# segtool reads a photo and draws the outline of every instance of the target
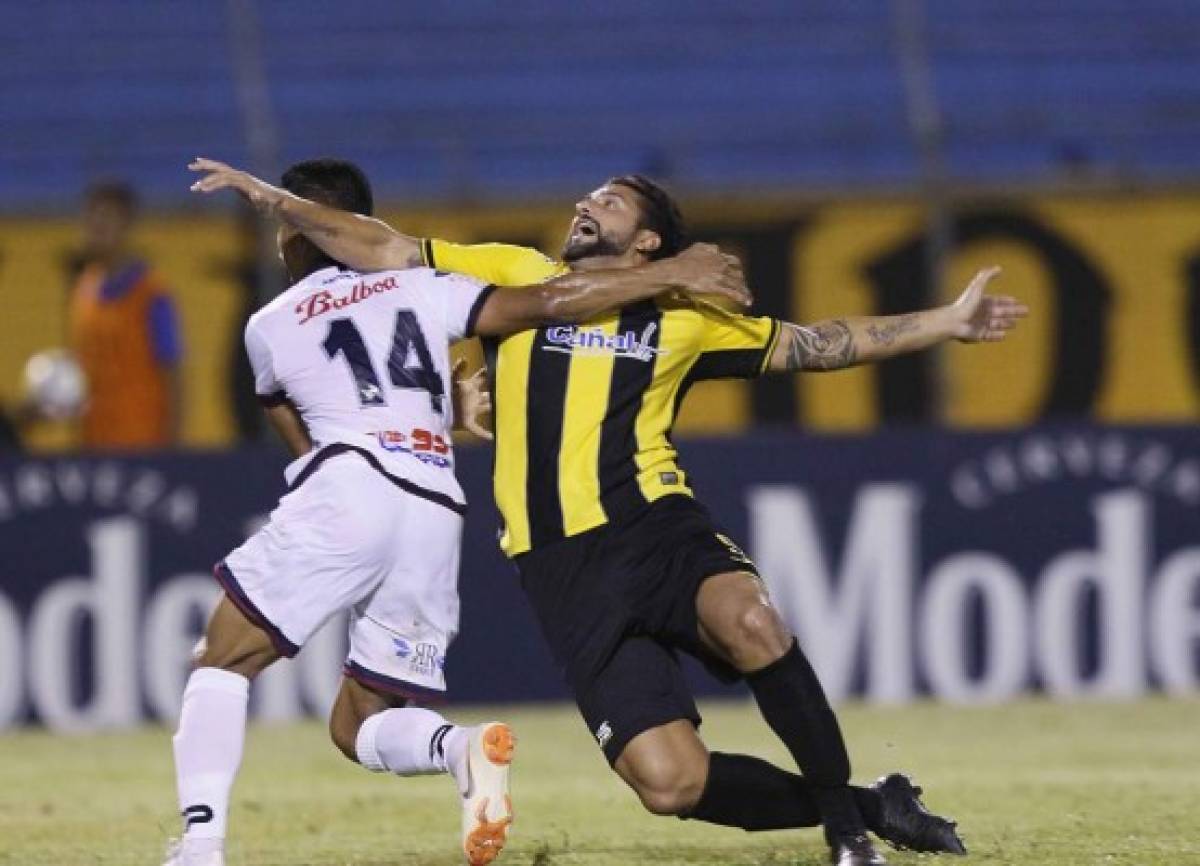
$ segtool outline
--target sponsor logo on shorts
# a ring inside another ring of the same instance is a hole
[[[658,354],[667,354],[666,350],[650,345],[658,325],[650,322],[640,335],[633,331],[616,334],[609,334],[599,327],[584,328],[573,326],[554,326],[546,329],[546,344],[542,348],[546,351],[588,356],[609,355],[647,362],[652,361]]]
[[[406,661],[411,669],[416,673],[427,676],[432,676],[445,669],[445,656],[440,653],[437,644],[426,642],[413,643],[403,638],[393,638],[394,651],[397,657]]]
[[[595,736],[599,745],[603,748],[611,739],[613,735],[613,731],[610,723],[606,720],[595,730]]]

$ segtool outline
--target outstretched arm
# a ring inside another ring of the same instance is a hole
[[[247,173],[215,160],[197,158],[187,167],[204,175],[191,186],[192,191],[209,193],[224,189],[233,189],[245,197],[260,213],[275,217],[304,234],[333,259],[363,272],[418,267],[421,263],[419,240],[397,231],[383,221],[326,206],[297,196]]]
[[[475,326],[475,334],[502,336],[554,322],[579,323],[595,318],[608,311],[674,291],[696,296],[721,297],[744,307],[751,303],[740,262],[709,244],[695,244],[676,257],[649,263],[637,268],[571,272],[535,286],[495,289],[485,302]]]
[[[573,272],[534,286],[498,290],[489,300],[477,325],[477,333],[502,336],[552,321],[574,322],[587,320],[609,310],[672,291],[698,296],[718,296],[745,308],[751,301],[739,261],[708,244],[697,244],[680,255],[632,269]],[[304,234],[333,259],[361,271],[413,268],[421,264],[420,241],[393,229],[383,221],[343,211],[295,196],[250,174],[214,160],[197,157],[188,168],[204,175],[191,186],[193,191],[207,193],[229,188],[241,193],[258,211],[278,218]]]
[[[768,366],[769,371],[828,371],[881,360],[924,349],[954,339],[963,342],[995,342],[1001,340],[1028,312],[1028,307],[1011,296],[985,294],[986,285],[1001,271],[997,266],[978,272],[958,299],[951,305],[903,315],[879,317],[855,317],[827,320],[808,325],[784,323],[780,339]]]

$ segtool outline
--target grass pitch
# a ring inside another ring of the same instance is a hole
[[[945,857],[937,863],[988,866],[995,864],[1139,864],[1200,864],[1200,702],[1153,700],[1123,705],[1026,703],[997,708],[961,709],[927,705],[898,709],[849,707],[841,711],[859,780],[868,780],[893,768],[909,769],[925,787],[929,807],[958,817],[972,855],[968,861]],[[337,754],[318,723],[283,727],[253,726],[235,795],[228,848],[229,866],[320,864],[447,866],[457,865],[457,798],[447,777],[399,779],[365,773]],[[571,706],[450,712],[458,719],[505,718],[513,722],[520,740],[513,777],[517,822],[512,842],[496,866],[608,866],[692,864],[816,864],[827,863],[817,830],[755,834],[648,816],[606,766]],[[165,840],[178,832],[168,730],[148,729],[133,733],[85,737],[53,737],[39,731],[0,735],[0,863],[19,865],[159,864]],[[755,752],[784,763],[785,756],[748,703],[706,704],[704,735],[714,749]],[[893,852],[892,864],[930,863],[931,858]]]

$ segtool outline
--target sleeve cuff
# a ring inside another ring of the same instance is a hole
[[[469,312],[464,332],[466,337],[474,337],[478,319],[487,300],[497,288],[495,284],[490,284],[484,287],[473,304]]]
[[[422,261],[425,266],[432,268],[436,268],[432,243],[432,239],[425,238],[420,241],[420,252]]]
[[[289,399],[285,391],[278,391],[268,395],[258,394],[257,398],[261,405],[266,408],[270,408],[285,404]]]
[[[765,348],[763,357],[760,363],[757,371],[759,375],[763,375],[768,371],[771,360],[779,341],[782,329],[782,325],[779,319],[772,319],[770,335]]]

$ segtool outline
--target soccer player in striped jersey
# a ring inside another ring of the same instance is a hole
[[[866,835],[867,828],[896,846],[936,852],[966,853],[952,823],[926,812],[908,778],[893,773],[869,788],[851,787],[848,755],[835,715],[812,668],[772,604],[753,563],[695,500],[670,439],[671,426],[689,385],[703,379],[839,369],[952,341],[999,341],[1028,310],[1014,299],[984,292],[997,268],[979,273],[954,304],[901,316],[836,319],[808,325],[737,315],[694,300],[660,297],[578,325],[551,325],[485,343],[495,383],[496,499],[505,523],[501,547],[515,561],[525,591],[587,723],[612,766],[651,812],[755,830],[822,825],[837,866],[876,866],[885,862]],[[329,254],[362,269],[429,265],[503,285],[521,285],[572,272],[637,266],[679,254],[689,243],[679,208],[661,187],[637,174],[614,178],[579,201],[559,262],[530,249],[497,244],[467,246],[406,236],[379,221],[333,213],[214,161],[199,160],[199,191],[231,187],[305,234]],[[747,682],[767,723],[790,751],[802,772],[798,776],[752,756],[709,753],[697,733],[700,717],[677,664],[677,650],[696,656],[718,677]]]

